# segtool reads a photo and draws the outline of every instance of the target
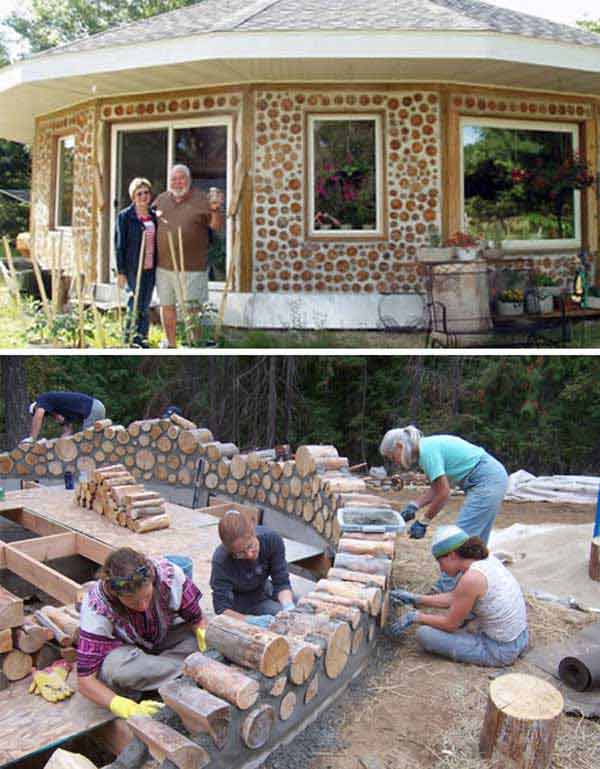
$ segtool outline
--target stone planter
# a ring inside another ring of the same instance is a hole
[[[542,314],[546,314],[552,312],[554,308],[554,299],[553,295],[545,293],[545,288],[543,293],[538,297],[539,311]]]
[[[491,260],[498,260],[503,258],[504,254],[503,250],[500,248],[485,248],[482,253],[484,259]]]
[[[497,302],[497,311],[499,316],[515,316],[522,315],[524,311],[524,305],[523,301],[517,302],[510,302],[499,300]]]
[[[419,249],[419,260],[425,262],[445,262],[452,261],[455,257],[455,253],[456,249],[453,247],[428,247],[424,246]]]
[[[593,309],[600,309],[600,297],[592,296],[588,295],[586,304],[588,308]]]
[[[459,247],[455,250],[457,251],[457,256],[460,261],[471,261],[476,259],[478,254],[478,249],[475,247],[463,248]]]

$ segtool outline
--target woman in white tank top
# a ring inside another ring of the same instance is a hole
[[[452,576],[461,576],[453,592],[434,595],[418,595],[402,590],[391,590],[390,597],[393,605],[405,604],[415,607],[389,626],[389,636],[400,639],[408,627],[416,623],[420,625],[416,633],[417,640],[424,649],[457,661],[496,667],[511,665],[527,649],[528,637],[525,601],[519,584],[509,570],[489,552],[481,539],[470,536],[457,526],[438,527],[433,540],[432,550],[441,570]],[[477,632],[471,633],[461,629],[467,620],[475,617],[478,623]],[[445,609],[444,613],[433,614],[422,611],[422,607]]]

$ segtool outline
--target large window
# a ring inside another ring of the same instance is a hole
[[[169,169],[176,164],[184,164],[191,170],[192,185],[208,193],[209,187],[218,187],[224,191],[227,199],[231,157],[228,144],[231,133],[231,119],[220,118],[187,123],[122,125],[113,127],[113,225],[117,213],[131,203],[127,189],[131,180],[138,176],[149,178],[156,196],[167,188]],[[208,256],[210,280],[225,281],[227,265],[228,231],[229,223],[222,232],[212,233]]]
[[[352,115],[309,115],[309,193],[308,210],[310,234],[339,237],[342,230],[344,235],[357,236],[382,233],[381,196],[381,117],[374,115]]]
[[[501,241],[508,247],[540,247],[578,244],[580,240],[580,192],[571,185],[570,180],[577,186],[578,142],[577,129],[574,125],[471,118],[462,118],[461,125],[463,185],[463,229],[488,240]]]
[[[73,192],[75,141],[74,136],[65,136],[58,139],[57,156],[56,190],[55,227],[71,227],[73,215]]]

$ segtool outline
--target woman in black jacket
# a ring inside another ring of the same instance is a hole
[[[115,233],[115,249],[117,262],[118,282],[119,289],[127,287],[130,293],[128,301],[128,315],[125,327],[125,344],[130,341],[132,324],[135,323],[131,346],[148,348],[149,308],[154,288],[157,259],[157,222],[156,215],[150,207],[152,196],[151,184],[146,178],[135,178],[130,182],[129,189],[132,204],[118,214]],[[137,306],[136,320],[132,318],[142,238],[144,231],[146,234]]]

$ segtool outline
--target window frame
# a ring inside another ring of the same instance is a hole
[[[225,213],[229,209],[234,179],[234,150],[235,116],[231,114],[220,114],[202,117],[130,122],[114,122],[111,127],[111,159],[110,172],[111,176],[110,185],[111,192],[110,221],[110,264],[111,280],[113,280],[112,270],[116,271],[116,258],[114,248],[114,233],[118,211],[115,210],[114,203],[117,193],[118,135],[121,131],[139,131],[163,129],[167,131],[167,167],[166,178],[168,179],[172,168],[175,163],[173,159],[174,145],[174,134],[176,130],[196,127],[223,126],[227,127],[227,191],[224,207]],[[232,250],[233,224],[232,218],[227,216],[224,225],[227,239],[226,262],[225,267],[227,276],[233,256]],[[209,286],[216,290],[223,289],[226,281],[210,281]]]
[[[62,176],[62,156],[66,142],[70,140],[73,144],[73,166],[75,163],[76,141],[76,135],[72,133],[57,136],[56,149],[56,165],[54,195],[54,205],[53,218],[55,230],[71,230],[73,227],[73,213],[75,169],[73,168],[73,178],[72,183],[73,189],[72,193],[71,224],[60,224],[60,217],[61,188]]]
[[[570,134],[572,138],[572,146],[573,154],[577,154],[580,150],[579,124],[575,123],[535,120],[524,120],[505,118],[473,116],[462,115],[459,119],[460,171],[460,230],[466,231],[465,219],[464,156],[463,128],[467,125],[476,127],[481,126],[526,130],[551,131]],[[515,240],[507,239],[502,242],[503,251],[512,251],[534,250],[539,251],[581,247],[582,241],[582,200],[581,191],[574,189],[574,204],[573,208],[574,218],[575,238],[549,239]]]
[[[385,238],[387,224],[385,215],[384,194],[385,189],[384,126],[385,114],[381,112],[361,112],[320,111],[306,113],[306,133],[307,137],[305,162],[306,174],[305,201],[305,229],[308,239],[321,241],[342,240],[381,240]],[[316,122],[325,120],[334,122],[367,121],[375,123],[375,161],[376,227],[372,230],[318,230],[314,228],[315,206],[314,190],[315,186],[315,168],[314,126]]]

